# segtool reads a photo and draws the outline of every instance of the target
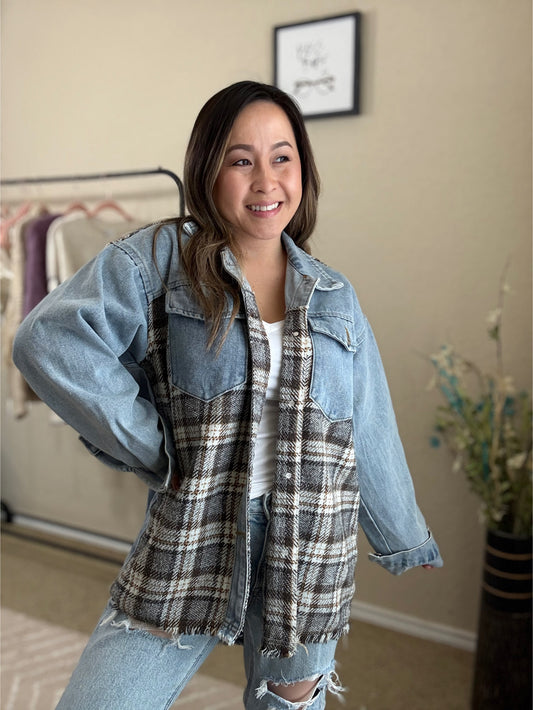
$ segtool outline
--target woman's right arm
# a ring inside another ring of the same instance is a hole
[[[111,244],[70,279],[50,293],[24,320],[15,337],[13,360],[37,395],[67,423],[77,430],[93,451],[111,465],[136,472],[153,487],[161,487],[169,474],[172,456],[165,449],[164,424],[149,395],[149,388],[141,386],[132,372],[144,374],[139,365],[146,356],[148,332],[148,299],[140,271],[130,256],[119,246]]]

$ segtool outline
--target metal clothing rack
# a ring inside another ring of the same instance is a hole
[[[54,176],[19,178],[13,178],[0,180],[0,185],[5,186],[62,182],[72,182],[92,180],[99,180],[138,177],[154,175],[166,175],[174,181],[178,189],[179,195],[179,216],[183,216],[185,211],[185,203],[183,183],[179,177],[173,172],[161,167],[152,169],[114,172],[96,173],[78,174]]]
[[[99,180],[122,178],[131,178],[155,175],[166,175],[172,179],[178,188],[179,196],[179,216],[184,216],[185,209],[184,188],[181,180],[174,172],[164,168],[159,167],[153,169],[98,173],[77,174],[39,177],[12,178],[0,180],[0,186],[11,186],[29,184],[37,184]],[[47,521],[39,521],[39,519],[26,516],[16,516],[11,508],[2,500],[1,505],[1,516],[2,522],[9,522],[25,519],[26,524],[31,524],[39,529],[46,529],[46,526],[59,530],[69,530],[68,526],[56,525]],[[77,531],[85,539],[92,534],[85,531]],[[94,539],[106,540],[105,536],[92,535]]]

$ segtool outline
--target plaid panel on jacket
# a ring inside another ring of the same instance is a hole
[[[159,405],[172,424],[177,456],[177,469],[169,487],[156,495],[152,503],[149,522],[135,550],[122,569],[111,590],[116,606],[132,617],[174,634],[218,634],[224,625],[233,572],[237,518],[243,495],[247,493],[255,440],[264,402],[270,365],[269,345],[252,292],[244,289],[243,303],[249,354],[246,381],[210,400],[201,399],[173,386],[169,354],[169,315],[165,310],[165,296],[160,296],[150,305],[148,354],[144,365]],[[266,550],[263,653],[286,657],[294,654],[299,643],[326,642],[347,633],[354,585],[357,515],[359,502],[351,419],[331,422],[309,396],[313,354],[305,304],[287,310],[284,329],[277,466],[272,493],[271,520]]]

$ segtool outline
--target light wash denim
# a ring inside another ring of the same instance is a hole
[[[57,710],[161,710],[169,708],[219,641],[215,636],[182,635],[174,639],[159,637],[144,629],[108,604],[58,705]],[[241,627],[241,615],[245,612],[243,636],[238,640],[243,646],[247,683],[243,697],[246,710],[287,710],[305,707],[314,710],[321,710],[325,707],[327,690],[337,694],[342,691],[334,670],[335,641],[303,646],[290,658],[267,657],[258,653],[262,631],[263,559],[269,520],[269,494],[250,501],[248,514],[251,534],[251,568],[252,590],[245,613],[246,582],[245,505],[241,508],[236,560],[227,618],[232,626]],[[292,703],[268,690],[268,682],[286,684],[317,678],[316,691],[307,703]]]
[[[168,424],[158,409],[145,372],[140,365],[146,357],[148,341],[148,304],[166,292],[166,307],[170,320],[180,325],[173,337],[171,322],[168,348],[174,384],[202,401],[209,401],[225,390],[239,387],[247,375],[246,321],[242,313],[235,319],[220,354],[196,347],[205,344],[206,332],[202,311],[192,295],[180,263],[174,227],[163,226],[155,252],[158,269],[153,266],[153,225],[109,246],[72,278],[48,295],[24,321],[15,340],[13,359],[39,397],[80,433],[92,453],[111,466],[135,473],[158,492],[167,486],[177,461]],[[413,485],[398,432],[385,374],[371,329],[348,279],[300,250],[285,233],[282,238],[288,255],[285,290],[286,308],[306,308],[313,351],[312,376],[309,395],[325,415],[325,421],[353,420],[353,440],[361,499],[359,521],[375,553],[369,557],[395,575],[423,563],[439,567],[443,564],[436,544],[417,505]],[[248,287],[230,250],[223,252],[223,266],[244,288]],[[91,391],[92,379],[101,386]],[[226,316],[232,311],[228,301]],[[86,385],[79,387],[80,377]]]

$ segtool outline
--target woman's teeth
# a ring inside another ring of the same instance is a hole
[[[263,211],[261,212],[271,211],[277,208],[279,204],[281,203],[277,202],[270,205],[249,205],[248,208],[253,211]]]

